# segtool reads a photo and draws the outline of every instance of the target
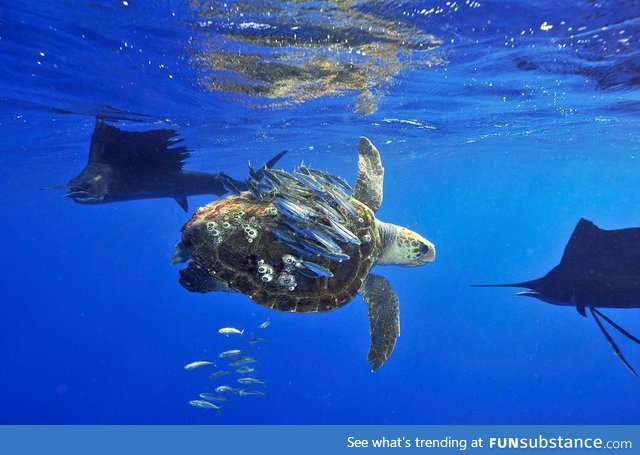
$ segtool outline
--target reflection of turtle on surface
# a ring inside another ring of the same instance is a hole
[[[335,0],[285,0],[277,2],[263,0],[218,2],[209,0],[190,0],[189,4],[199,17],[198,28],[202,33],[202,42],[192,54],[192,61],[205,71],[204,84],[209,90],[250,96],[237,97],[251,107],[272,107],[296,104],[327,95],[338,95],[352,92],[358,95],[353,110],[363,114],[374,112],[383,93],[403,69],[417,66],[441,64],[443,59],[431,52],[443,42],[410,21],[388,18],[389,3],[385,1]]]
[[[327,95],[339,94],[351,90],[357,91],[359,95],[354,108],[359,113],[367,114],[376,111],[379,95],[370,88],[376,85],[372,81],[375,77],[380,81],[391,78],[380,67],[366,63],[357,64],[339,61],[326,56],[318,55],[311,57],[299,56],[271,61],[262,56],[224,52],[207,54],[204,58],[207,66],[218,72],[217,76],[208,78],[206,85],[210,90],[258,96],[278,101],[265,103],[265,106],[277,107],[277,106],[300,103]],[[223,76],[231,73],[233,77]]]
[[[399,332],[398,298],[386,278],[369,272],[373,265],[392,264],[410,266],[422,265],[435,259],[435,246],[418,234],[405,228],[377,220],[373,212],[381,206],[384,170],[377,150],[369,140],[363,137],[358,144],[359,157],[357,182],[354,190],[340,177],[300,165],[293,174],[284,171],[264,169],[259,172],[251,171],[252,177],[247,183],[251,191],[220,199],[200,208],[183,229],[182,240],[177,246],[174,262],[184,262],[191,256],[192,262],[181,272],[180,284],[192,292],[237,291],[248,295],[254,302],[280,311],[301,312],[324,312],[343,306],[359,292],[369,307],[371,342],[368,359],[374,370],[380,367],[393,351]]]

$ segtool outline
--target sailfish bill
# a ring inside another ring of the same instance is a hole
[[[67,183],[68,184],[55,185],[43,187],[42,186],[41,190],[55,190],[66,189],[70,187],[71,186]]]

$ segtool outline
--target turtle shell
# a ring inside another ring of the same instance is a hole
[[[379,254],[381,241],[372,210],[356,199],[349,199],[356,210],[356,216],[345,216],[344,226],[356,235],[361,241],[361,245],[335,241],[349,258],[340,262],[321,256],[304,255],[293,249],[273,234],[268,228],[275,227],[283,216],[271,202],[256,199],[249,193],[243,193],[239,196],[229,196],[202,207],[182,229],[182,243],[188,250],[193,260],[212,275],[225,281],[236,290],[250,297],[254,302],[280,311],[301,312],[324,312],[343,306],[355,296]],[[314,275],[302,264],[301,259],[315,263],[327,269],[332,273],[332,277]]]

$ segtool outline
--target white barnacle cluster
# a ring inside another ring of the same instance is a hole
[[[265,260],[260,259],[257,264],[258,266],[257,270],[260,275],[263,282],[267,283],[272,281],[274,277],[274,271],[273,267],[264,261]]]
[[[243,224],[243,231],[244,229],[246,240],[247,238],[248,243],[252,243],[256,238],[258,234],[257,228],[252,226],[248,223]]]
[[[278,275],[277,279],[277,283],[279,286],[287,288],[289,291],[293,291],[297,285],[295,277],[289,273],[283,272]]]
[[[219,243],[222,242],[223,238],[219,229],[218,230],[219,226],[216,221],[208,221],[205,226],[208,233],[212,236],[215,243]]]
[[[296,257],[290,254],[284,254],[282,257],[282,261],[284,264],[284,269],[289,275],[297,271],[298,272],[304,274],[305,268],[304,264],[302,259]],[[294,290],[297,285],[295,282],[295,276],[294,279],[293,289],[288,290]]]
[[[289,272],[293,271],[296,267],[298,268],[303,267],[302,261],[299,259],[290,254],[284,254],[282,257],[282,261],[284,264],[285,270]]]
[[[362,235],[362,242],[366,243],[370,243],[372,239],[371,235],[369,233]]]
[[[259,230],[259,224],[255,216],[250,217],[247,221],[244,217],[246,213],[243,211],[238,211],[224,218],[223,225],[223,229],[233,229],[238,228],[242,230],[248,243],[253,243],[258,236]]]
[[[285,254],[282,259],[285,265],[284,270],[276,275],[274,268],[262,259],[258,260],[257,265],[257,271],[264,283],[273,283],[290,291],[296,290],[297,283],[294,275],[291,273],[295,267],[302,267],[301,261],[289,254]]]
[[[241,226],[243,222],[242,218],[244,214],[243,210],[227,215],[225,215],[222,219],[221,225],[222,229],[229,231],[234,231],[236,228]]]

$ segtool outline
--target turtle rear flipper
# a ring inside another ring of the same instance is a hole
[[[172,264],[176,265],[177,264],[183,263],[190,259],[190,253],[187,247],[180,241],[176,244],[175,251],[172,257]]]
[[[397,338],[400,334],[399,313],[399,300],[387,279],[379,275],[369,274],[361,287],[360,292],[368,306],[369,312],[371,343],[368,355],[368,361],[372,366],[372,371],[376,370],[384,363],[394,350]]]
[[[374,212],[381,206],[383,198],[383,186],[384,170],[379,152],[367,137],[361,137],[358,146],[358,151],[359,155],[358,162],[358,172],[355,190],[352,196],[366,205]]]
[[[206,269],[194,262],[190,262],[187,267],[179,271],[180,275],[179,283],[186,289],[191,292],[207,293],[216,291],[223,292],[236,292],[227,282],[211,275]]]

